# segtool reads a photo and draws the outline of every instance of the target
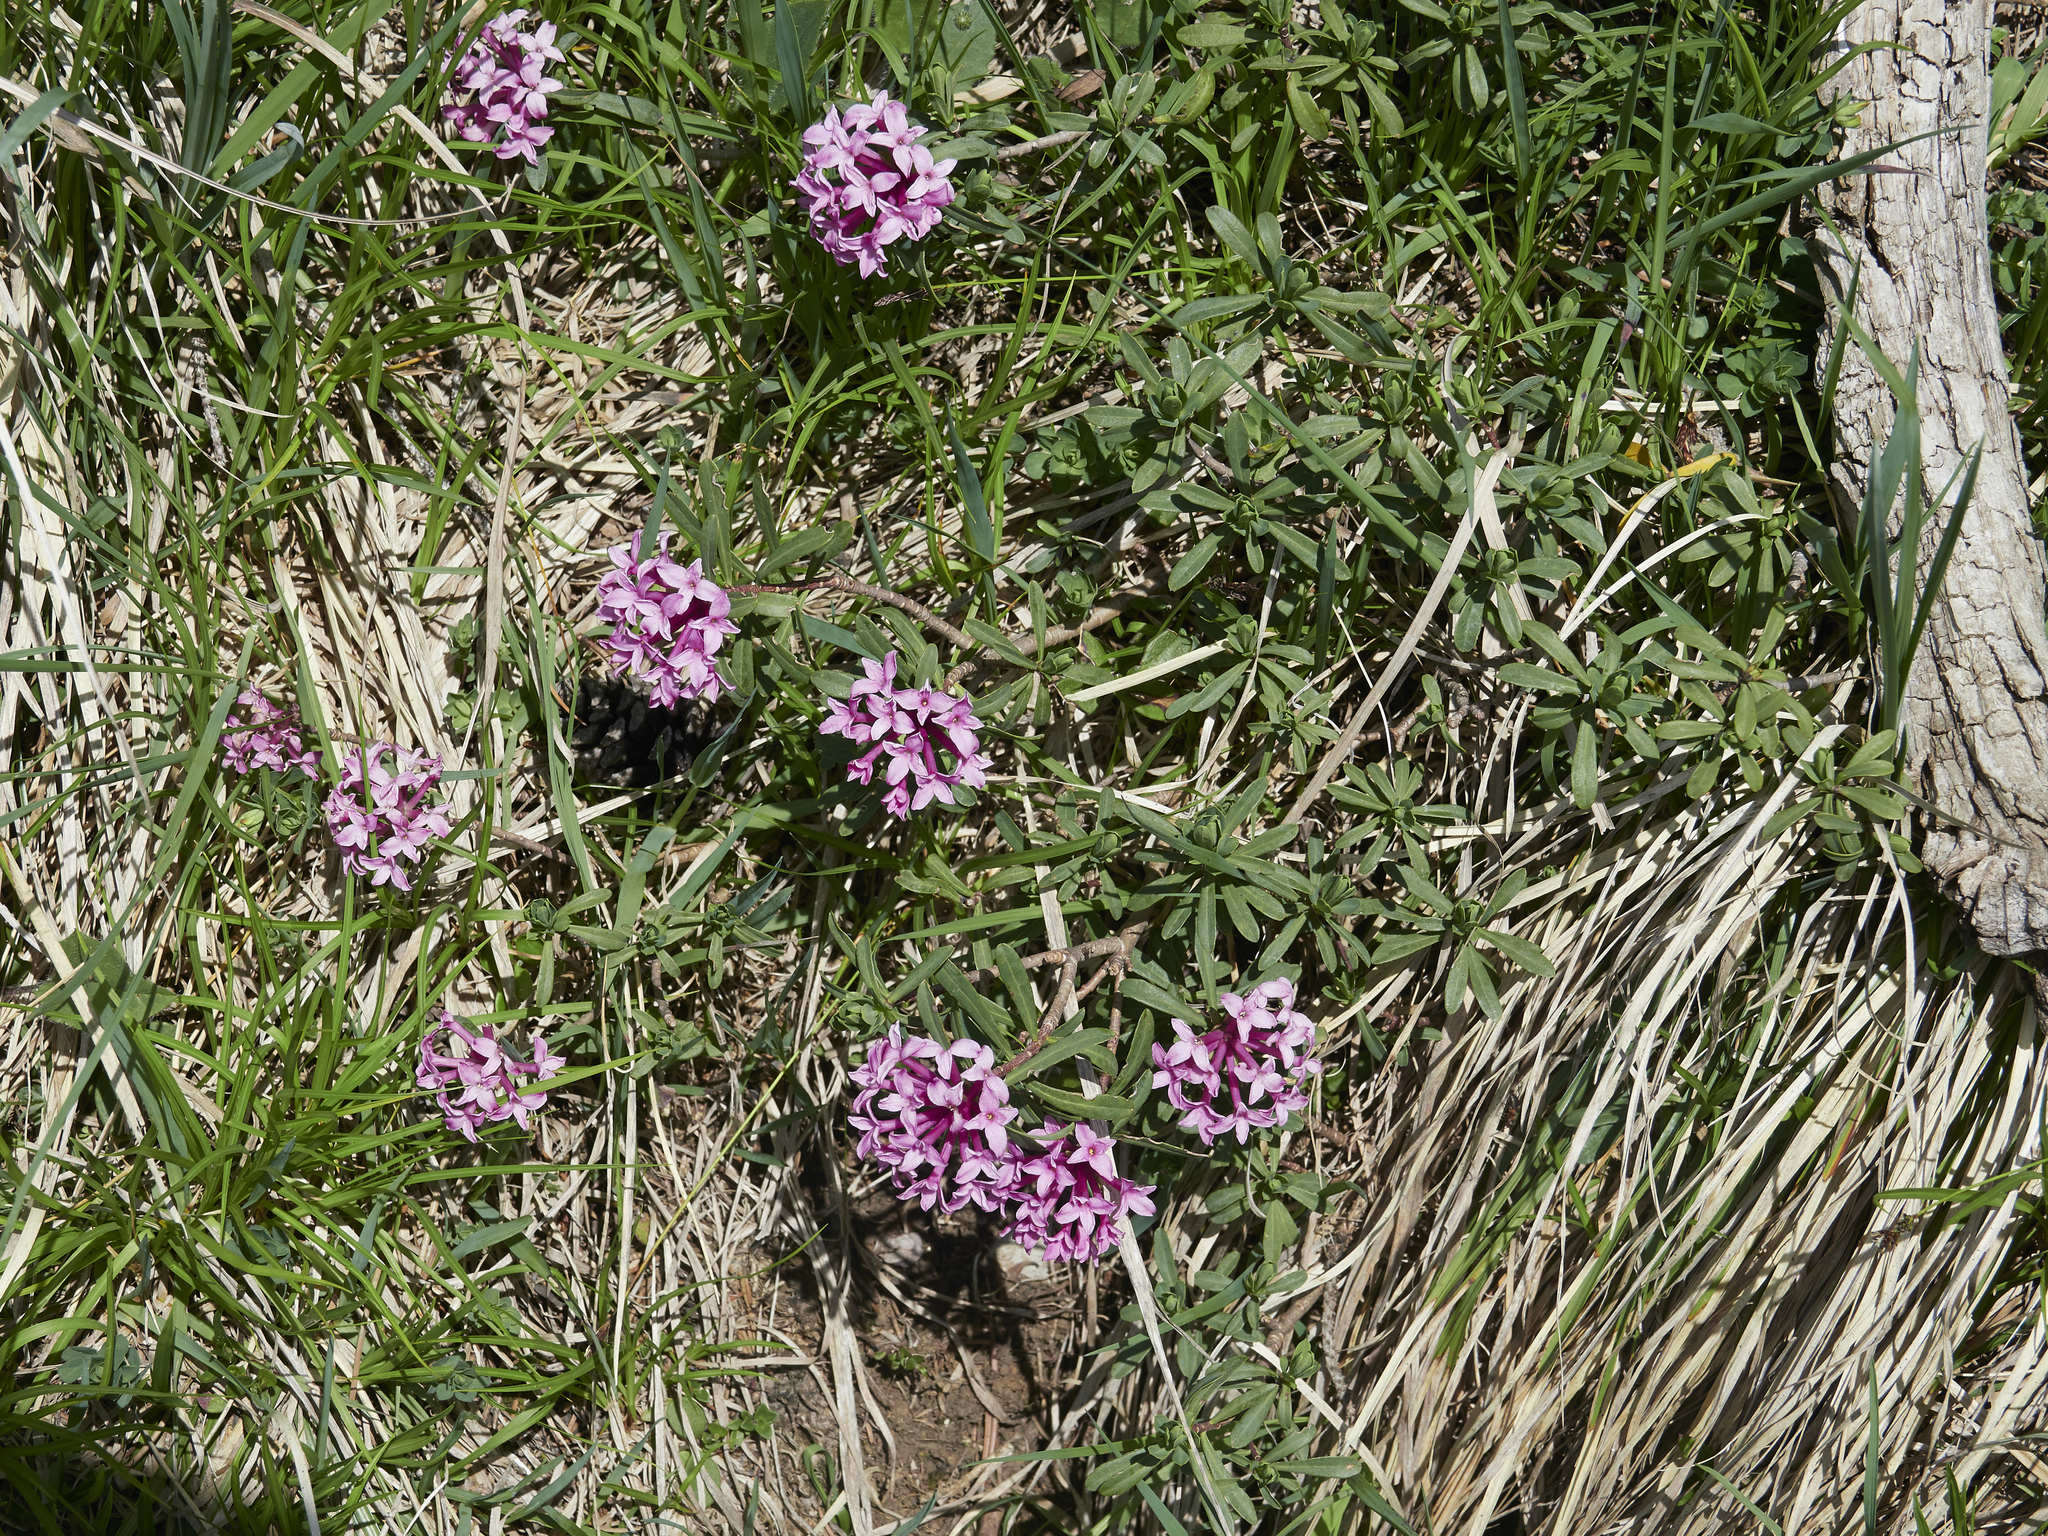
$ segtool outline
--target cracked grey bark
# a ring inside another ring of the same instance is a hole
[[[1835,44],[1898,43],[1861,54],[1835,78],[1834,93],[1867,103],[1841,154],[1896,145],[1876,170],[1829,183],[1820,200],[1840,230],[1840,244],[1822,228],[1816,239],[1832,323],[1859,267],[1853,317],[1901,371],[1916,343],[1922,352],[1919,394],[1929,495],[1936,493],[1981,440],[1982,468],[1947,577],[1911,672],[1901,713],[1910,781],[1939,814],[1928,818],[1923,860],[1968,916],[1985,951],[2010,956],[2048,948],[2048,623],[2048,561],[2031,525],[2025,465],[2009,406],[2010,388],[1990,270],[1985,201],[1990,7],[1986,0],[1867,0],[1846,19]],[[1846,345],[1834,410],[1835,456],[1830,478],[1851,509],[1860,505],[1872,460],[1889,434],[1895,402],[1852,338]],[[1942,532],[1938,516],[1926,530],[1921,570]]]

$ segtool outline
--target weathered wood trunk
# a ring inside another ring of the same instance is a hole
[[[2010,389],[1991,277],[1986,214],[1989,0],[1867,0],[1848,17],[1837,42],[1844,49],[1877,42],[1837,76],[1836,94],[1868,103],[1842,154],[1896,145],[1875,170],[1829,184],[1822,202],[1841,229],[1841,243],[1819,230],[1832,320],[1858,273],[1853,315],[1888,358],[1902,370],[1916,343],[1922,355],[1919,396],[1930,495],[1981,442],[1983,465],[1944,587],[1911,673],[1901,714],[1911,775],[1939,814],[1928,818],[1925,861],[1966,912],[1987,952],[2011,956],[2048,948],[2048,561],[2032,528],[2025,465],[2009,406]],[[1836,455],[1831,477],[1852,508],[1861,502],[1871,461],[1888,437],[1895,403],[1884,382],[1852,340],[1847,343],[1833,415]],[[1942,529],[1938,515],[1927,530],[1922,569]]]

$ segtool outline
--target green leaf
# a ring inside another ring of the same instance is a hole
[[[1302,1476],[1342,1480],[1359,1476],[1363,1468],[1358,1458],[1347,1456],[1318,1456],[1289,1460],[1278,1460],[1267,1463],[1273,1470]]]
[[[1444,985],[1444,1007],[1449,1012],[1456,1012],[1462,1005],[1469,989],[1468,978],[1473,964],[1474,956],[1470,945],[1459,947],[1454,955],[1446,974]]]
[[[550,97],[552,110],[576,109],[642,127],[657,128],[664,122],[661,108],[655,103],[644,98],[608,92],[566,91]]]
[[[1332,124],[1330,117],[1313,98],[1298,74],[1289,74],[1286,83],[1286,97],[1296,124],[1306,139],[1319,140],[1329,136]]]
[[[1209,531],[1184,555],[1174,562],[1174,568],[1167,572],[1165,583],[1171,592],[1179,592],[1198,577],[1223,547],[1223,536]]]
[[[1813,811],[1820,803],[1818,797],[1805,797],[1794,801],[1783,807],[1772,816],[1758,835],[1758,843],[1767,843],[1773,840],[1786,829]]]
[[[1859,746],[1841,770],[1840,777],[1846,778],[1876,775],[1888,778],[1895,770],[1897,731],[1886,730],[1874,733]]]
[[[1084,1029],[1057,1036],[1009,1073],[1006,1080],[1013,1083],[1025,1081],[1076,1056],[1083,1056],[1105,1074],[1115,1070],[1115,1062],[1107,1047],[1109,1036],[1107,1029]]]
[[[819,116],[812,90],[808,68],[829,11],[830,0],[778,0],[773,21],[774,41],[783,98],[798,125],[807,125]]]
[[[989,648],[1006,661],[1018,666],[1029,666],[1031,663],[1012,638],[1000,630],[972,616],[962,616],[961,628],[968,634]]]
[[[830,562],[851,543],[857,532],[856,524],[850,522],[836,521],[800,530],[784,539],[776,549],[764,556],[756,570],[757,577],[764,582],[771,582],[782,573],[814,562]]]
[[[1172,715],[1177,716],[1190,712],[1207,710],[1215,706],[1219,700],[1235,686],[1249,667],[1249,662],[1240,661],[1206,681],[1198,690],[1176,702]]]
[[[977,1027],[1007,1048],[1013,1036],[1015,1022],[1005,1009],[980,993],[954,963],[948,960],[936,968],[932,979]]]
[[[1124,1124],[1137,1115],[1141,1105],[1130,1099],[1106,1093],[1090,1098],[1074,1093],[1051,1088],[1035,1082],[1026,1086],[1027,1096],[1069,1121],[1100,1120],[1113,1127]]]
[[[898,1003],[932,977],[940,968],[949,964],[951,960],[950,952],[942,947],[933,950],[924,956],[911,971],[897,981],[889,990],[888,997],[893,1002]]]
[[[934,49],[955,88],[977,81],[987,73],[1002,43],[1002,38],[991,11],[977,0],[952,0],[935,30]]]
[[[0,166],[11,166],[15,153],[31,134],[66,104],[71,93],[64,90],[53,89],[44,92],[9,124],[5,132],[0,134]]]
[[[1325,313],[1318,302],[1305,297],[1297,301],[1296,308],[1346,360],[1362,367],[1370,367],[1385,362],[1378,350],[1355,332]]]
[[[1183,47],[1198,49],[1225,49],[1237,47],[1249,39],[1249,33],[1245,28],[1213,17],[1203,17],[1182,28],[1178,34],[1178,40]]]
[[[1118,141],[1140,162],[1155,169],[1164,168],[1169,161],[1165,151],[1151,136],[1136,133],[1127,129],[1118,134]]]
[[[1552,671],[1526,663],[1511,662],[1501,665],[1496,671],[1502,681],[1518,687],[1537,689],[1552,694],[1575,694],[1580,691],[1577,683]]]
[[[1378,80],[1368,76],[1362,81],[1375,128],[1387,137],[1398,137],[1406,132],[1406,124],[1399,108]]]
[[[1200,1019],[1202,1012],[1177,993],[1135,974],[1127,974],[1120,983],[1123,996],[1142,1007],[1149,1008],[1165,1017],[1191,1021]]]
[[[1223,905],[1238,933],[1249,942],[1257,942],[1260,937],[1260,926],[1240,891],[1225,888],[1220,894]]]
[[[1165,1536],[1189,1536],[1187,1529],[1146,1482],[1140,1480],[1135,1485],[1152,1516]]]
[[[1468,947],[1459,957],[1467,961],[1467,982],[1474,998],[1485,1015],[1490,1018],[1499,1018],[1502,1010],[1492,969],[1484,957],[1475,949]]]
[[[864,936],[854,942],[851,952],[864,985],[872,996],[878,1000],[887,998],[889,994],[878,967],[872,943]]]
[[[1502,48],[1502,66],[1516,153],[1517,178],[1522,185],[1528,185],[1533,157],[1524,84],[1515,28],[1511,15],[1510,0],[1496,0],[1498,24]]]
[[[963,503],[963,527],[969,547],[986,562],[993,564],[997,561],[997,538],[987,505],[982,480],[975,468],[949,408],[945,412],[946,432],[955,463],[957,480]]]
[[[1433,947],[1439,942],[1441,935],[1433,932],[1412,932],[1394,932],[1382,936],[1373,952],[1373,965],[1381,966]]]
[[[1599,797],[1598,734],[1592,725],[1582,722],[1576,728],[1572,749],[1571,768],[1571,787],[1574,803],[1581,809],[1589,809]]]
[[[1412,896],[1428,910],[1440,916],[1448,916],[1453,913],[1456,903],[1422,873],[1407,864],[1395,866],[1395,874]]]
[[[1264,269],[1255,240],[1250,230],[1221,204],[1209,206],[1206,216],[1213,229],[1226,248],[1255,273],[1262,273]]]
[[[1654,731],[1658,740],[1675,742],[1700,741],[1718,736],[1721,728],[1717,723],[1710,721],[1686,719],[1660,722]]]
[[[1248,294],[1233,294],[1212,296],[1196,299],[1184,304],[1174,312],[1176,320],[1187,325],[1196,325],[1211,320],[1246,311],[1269,301],[1264,296]]]
[[[1906,811],[1906,800],[1896,792],[1866,785],[1838,784],[1834,786],[1836,794],[1862,808],[1878,821],[1898,820]]]
[[[1146,1474],[1143,1466],[1134,1456],[1124,1455],[1100,1462],[1089,1469],[1084,1483],[1088,1491],[1110,1499],[1141,1485]],[[1093,1448],[1078,1448],[1091,1454]]]
[[[1747,134],[1778,134],[1778,129],[1773,125],[1737,112],[1722,111],[1706,115],[1693,121],[1684,131],[1691,133]]]
[[[1522,969],[1538,976],[1551,977],[1556,974],[1555,966],[1538,946],[1529,940],[1493,928],[1483,928],[1478,931],[1497,950]]]
[[[1033,994],[1028,974],[1014,946],[1006,943],[995,946],[994,965],[1007,994],[1015,1017],[1021,1021],[1032,1019],[1038,1014],[1038,1006]]]
[[[1739,687],[1734,698],[1731,719],[1731,727],[1736,739],[1741,742],[1749,742],[1756,734],[1758,723],[1758,709],[1755,687],[1746,684]]]

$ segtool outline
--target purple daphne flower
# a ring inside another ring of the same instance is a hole
[[[479,1126],[509,1119],[527,1130],[531,1112],[545,1106],[547,1082],[565,1066],[565,1058],[551,1054],[543,1032],[533,1034],[533,1060],[528,1063],[508,1054],[488,1023],[468,1026],[445,1009],[421,1039],[416,1082],[421,1089],[435,1092],[448,1128],[476,1143]]]
[[[881,661],[863,660],[864,678],[855,683],[846,701],[827,700],[827,716],[819,725],[820,734],[845,736],[852,745],[868,748],[848,765],[848,781],[870,784],[879,765],[887,788],[882,798],[885,809],[902,821],[932,802],[954,804],[957,787],[983,787],[992,758],[980,751],[978,720],[969,699],[931,688],[896,688],[897,655],[892,651]]]
[[[910,125],[905,105],[879,90],[871,101],[828,110],[824,119],[805,131],[805,165],[793,184],[806,202],[814,237],[840,264],[858,264],[861,277],[871,277],[887,269],[887,246],[900,239],[921,240],[935,228],[956,194],[950,178],[955,160],[936,160],[920,142],[926,128]]]
[[[889,1169],[900,1198],[952,1213],[970,1205],[1007,1219],[1009,1236],[1057,1261],[1094,1261],[1115,1250],[1128,1217],[1154,1214],[1153,1189],[1117,1175],[1114,1138],[1083,1125],[1047,1124],[1030,1138],[1044,1149],[1033,1153],[1012,1130],[1017,1114],[988,1047],[964,1040],[947,1045],[927,1037],[907,1036],[898,1025],[868,1047],[866,1061],[851,1074],[858,1091],[849,1119],[863,1159]]]
[[[966,1040],[946,1045],[926,1037],[907,1036],[895,1025],[887,1037],[870,1043],[865,1063],[852,1074],[858,1092],[848,1122],[860,1133],[859,1156],[889,1169],[901,1198],[953,1213],[970,1204],[995,1214],[1007,1209],[1019,1156],[1007,1129],[1017,1115],[988,1048]]]
[[[1315,1027],[1311,1019],[1294,1009],[1294,982],[1284,977],[1260,984],[1244,997],[1227,993],[1220,998],[1228,1022],[1200,1036],[1183,1021],[1174,1020],[1175,1042],[1153,1047],[1154,1087],[1166,1087],[1171,1104],[1183,1113],[1179,1126],[1196,1133],[1206,1146],[1232,1133],[1242,1145],[1255,1129],[1275,1127],[1309,1103],[1304,1080],[1322,1070],[1313,1055]]]
[[[232,772],[245,775],[260,767],[283,773],[295,770],[312,779],[319,775],[319,754],[305,746],[302,737],[303,726],[295,709],[276,704],[254,689],[244,689],[236,698],[238,712],[229,714],[220,747],[224,765]]]
[[[330,836],[341,854],[344,869],[351,874],[370,875],[373,885],[390,884],[401,890],[411,890],[409,866],[420,862],[429,839],[448,836],[452,827],[445,810],[428,802],[441,776],[440,760],[384,741],[343,751],[338,779],[325,799],[324,810]]]
[[[466,141],[484,143],[499,138],[493,152],[499,160],[521,157],[537,165],[539,152],[555,131],[545,124],[549,95],[562,89],[562,81],[546,78],[547,63],[563,61],[564,55],[555,44],[555,24],[542,22],[530,30],[521,30],[528,12],[516,8],[490,20],[471,40],[464,54],[454,63],[451,86],[456,96],[443,107],[443,117]]]
[[[1132,1216],[1155,1214],[1154,1188],[1117,1175],[1114,1138],[1080,1123],[1070,1128],[1049,1121],[1036,1135],[1046,1150],[1023,1161],[1016,1174],[1017,1205],[1009,1235],[1024,1246],[1041,1250],[1048,1261],[1096,1262],[1117,1250],[1125,1222]]]
[[[728,685],[713,663],[726,637],[739,632],[729,617],[732,605],[727,594],[703,574],[701,560],[684,567],[668,555],[671,533],[662,533],[657,551],[643,559],[637,554],[637,541],[612,547],[608,553],[614,567],[599,583],[597,613],[613,622],[612,633],[603,643],[615,675],[631,677],[645,684],[653,703],[669,709],[685,698],[714,703]]]

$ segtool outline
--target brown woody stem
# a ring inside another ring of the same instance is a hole
[[[982,650],[977,642],[924,605],[890,589],[844,576],[831,575],[800,583],[738,586],[728,589],[731,594],[748,596],[792,594],[816,590],[829,590],[881,602],[909,615],[963,649]]]
[[[1091,130],[1083,129],[1059,131],[1026,141],[1001,147],[995,151],[994,158],[1000,161],[1018,157],[1026,154],[1062,146],[1086,138]]]
[[[1023,958],[1021,963],[1028,969],[1056,962],[1061,966],[1061,979],[1032,1039],[999,1069],[1005,1076],[1045,1047],[1070,1006],[1078,1005],[1107,978],[1122,976],[1148,923],[1141,920],[1115,937],[1047,951]],[[1083,987],[1074,990],[1080,961],[1099,958],[1103,961]],[[993,967],[965,973],[970,981],[990,979],[997,974]],[[1120,1020],[1120,1002],[1113,1007],[1111,1034],[1114,1042]]]

